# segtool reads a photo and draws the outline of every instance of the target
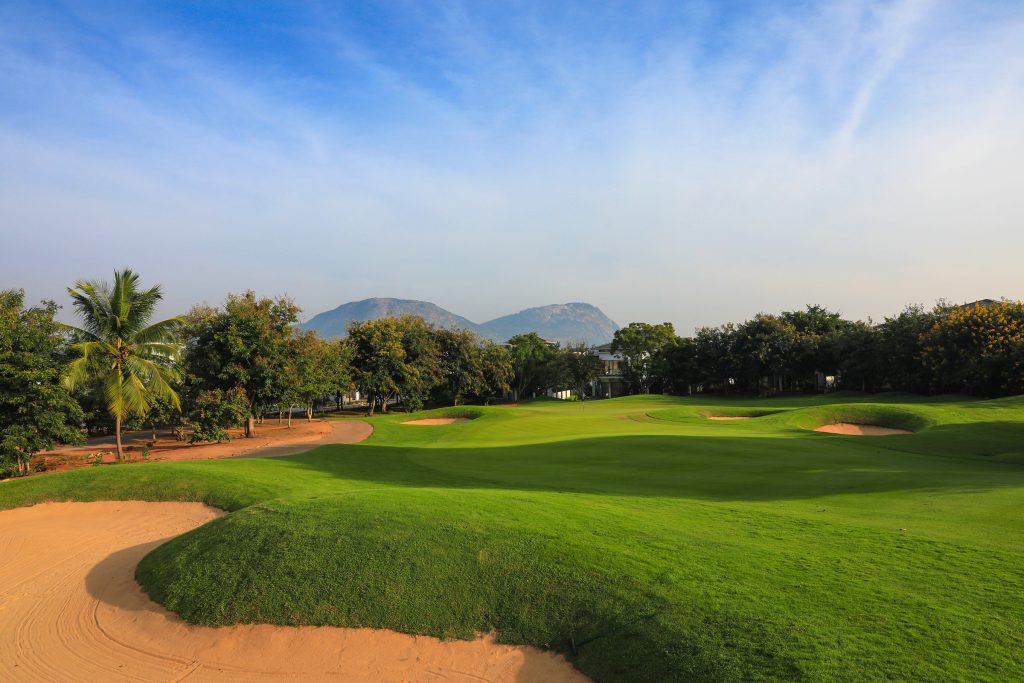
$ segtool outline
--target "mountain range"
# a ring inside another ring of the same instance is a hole
[[[436,327],[450,329],[466,329],[492,341],[503,342],[518,334],[536,332],[542,337],[551,341],[566,342],[582,341],[591,344],[601,344],[611,340],[618,326],[597,307],[586,303],[555,304],[527,309],[480,324],[471,321],[429,302],[389,298],[374,298],[342,304],[333,310],[320,313],[301,325],[303,329],[312,330],[324,337],[344,337],[350,321],[360,321],[411,314],[419,316]]]

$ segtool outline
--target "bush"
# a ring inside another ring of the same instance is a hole
[[[248,404],[243,391],[237,390],[223,391],[218,389],[199,392],[192,402],[189,418],[193,428],[190,442],[209,441],[221,442],[230,440],[230,436],[225,429],[240,426],[248,414]]]
[[[12,459],[4,456],[0,456],[0,480],[16,476],[18,472],[16,464]]]

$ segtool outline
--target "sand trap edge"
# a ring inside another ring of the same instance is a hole
[[[863,436],[876,436],[903,435],[912,434],[913,432],[904,429],[890,428],[877,425],[861,424],[844,422],[840,422],[817,427],[812,431],[833,434]]]

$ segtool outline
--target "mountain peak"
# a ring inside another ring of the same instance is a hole
[[[618,326],[597,307],[583,302],[571,302],[563,304],[555,304],[525,309],[515,314],[500,317],[483,324],[482,327],[494,338],[506,340],[512,336],[526,332],[535,331],[543,338],[555,341],[566,342],[580,341],[592,344],[600,344],[611,340]]]
[[[581,341],[594,344],[610,341],[618,326],[594,305],[582,302],[573,302],[528,308],[517,313],[501,317],[480,325],[429,302],[415,300],[377,297],[343,304],[334,309],[318,314],[302,325],[303,329],[310,329],[325,337],[338,337],[346,335],[349,322],[405,315],[417,315],[436,327],[448,329],[467,329],[483,337],[502,342],[518,334],[536,332],[546,339],[563,342]]]

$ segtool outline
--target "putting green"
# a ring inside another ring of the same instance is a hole
[[[467,408],[373,418],[374,435],[362,444],[325,446],[299,456],[268,460],[182,462],[110,466],[21,480],[0,486],[0,508],[51,500],[145,499],[202,501],[233,512],[155,549],[140,565],[137,576],[153,597],[192,622],[211,625],[250,622],[379,627],[463,639],[495,628],[500,641],[557,649],[595,680],[1012,680],[1024,678],[1024,460],[1024,397],[991,401],[840,394],[824,398],[756,400],[696,400],[654,396],[581,403],[540,402],[508,408]],[[914,434],[863,438],[812,431],[837,421],[906,429]],[[475,417],[434,429],[407,427],[405,419]],[[711,422],[708,415],[758,418]]]

